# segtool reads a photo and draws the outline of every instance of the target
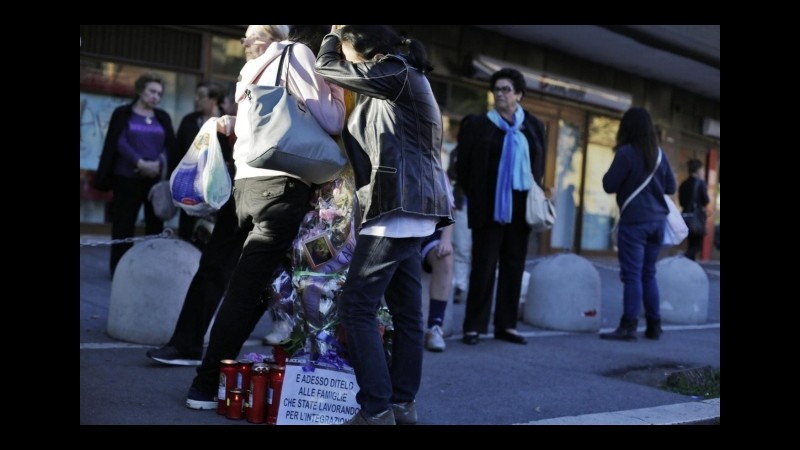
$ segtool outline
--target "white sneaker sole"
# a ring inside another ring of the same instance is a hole
[[[207,401],[192,400],[187,398],[186,401],[185,406],[190,409],[199,410],[207,410],[216,409],[218,405],[218,402],[212,401],[211,402]]]
[[[184,359],[165,359],[154,357],[150,358],[161,363],[169,365],[184,366],[197,366],[201,365],[202,360]]]

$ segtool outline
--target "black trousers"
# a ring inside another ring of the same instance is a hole
[[[185,241],[194,245],[203,252],[204,249],[201,243],[193,241],[194,229],[198,219],[197,217],[188,215],[183,209],[180,209],[179,214],[178,236]],[[234,201],[230,200],[228,201],[232,203]],[[216,219],[219,220],[219,215]],[[235,219],[235,212],[233,216]]]
[[[228,288],[211,331],[209,346],[193,382],[194,387],[204,393],[213,394],[218,386],[220,361],[224,359],[236,359],[242,347],[266,309],[266,304],[260,301],[261,293],[270,283],[279,264],[285,260],[304,216],[311,208],[309,201],[311,190],[307,185],[291,177],[260,177],[235,180],[234,194],[238,223],[241,228],[251,227],[243,246],[241,255],[232,275]]]
[[[702,247],[704,235],[699,235],[690,233],[687,238],[688,244],[685,254],[686,257],[694,261],[697,255],[700,251]]]
[[[112,239],[122,239],[134,236],[136,221],[140,207],[144,204],[145,231],[146,235],[162,233],[163,229],[163,222],[155,214],[151,203],[147,198],[150,189],[159,179],[132,178],[115,176],[112,181],[113,198],[111,206]],[[110,255],[110,271],[113,276],[117,265],[124,254],[131,248],[133,244],[112,244]]]
[[[515,192],[513,199],[514,205],[511,224],[501,224],[492,220],[485,228],[472,228],[472,265],[463,328],[463,332],[472,332],[487,333],[494,285],[496,268],[499,274],[497,286],[494,326],[495,330],[515,329],[518,317],[519,299],[521,291],[521,286],[531,229],[525,220],[525,192],[520,196]]]
[[[174,347],[183,354],[202,354],[204,336],[216,310],[219,305],[237,262],[250,227],[242,228],[238,226],[233,195],[217,214],[215,226],[201,257],[197,271],[191,282],[173,334],[168,344]]]

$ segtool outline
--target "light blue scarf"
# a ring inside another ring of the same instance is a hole
[[[527,191],[531,186],[531,178],[529,147],[527,139],[520,129],[524,120],[524,112],[518,104],[514,114],[513,125],[509,125],[494,109],[487,113],[488,119],[499,128],[506,132],[503,144],[496,187],[495,200],[494,220],[500,223],[511,223],[513,207],[512,202],[512,190]]]

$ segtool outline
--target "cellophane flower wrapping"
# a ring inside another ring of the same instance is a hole
[[[321,358],[327,362],[341,365],[342,347],[336,337],[338,321],[336,304],[346,277],[355,244],[357,223],[359,214],[355,192],[355,183],[352,169],[348,167],[339,178],[315,187],[312,196],[313,209],[304,217],[291,250],[291,272],[285,268],[279,269],[269,290],[270,307],[280,320],[288,322],[292,329],[289,338],[280,344],[290,357],[308,353],[310,361],[316,361]]]

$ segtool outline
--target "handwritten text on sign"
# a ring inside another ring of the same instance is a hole
[[[277,425],[328,424],[337,424],[345,422],[354,416],[360,409],[355,397],[359,389],[352,368],[348,371],[342,371],[317,367],[313,372],[304,372],[301,365],[295,365],[287,363],[281,395]]]

